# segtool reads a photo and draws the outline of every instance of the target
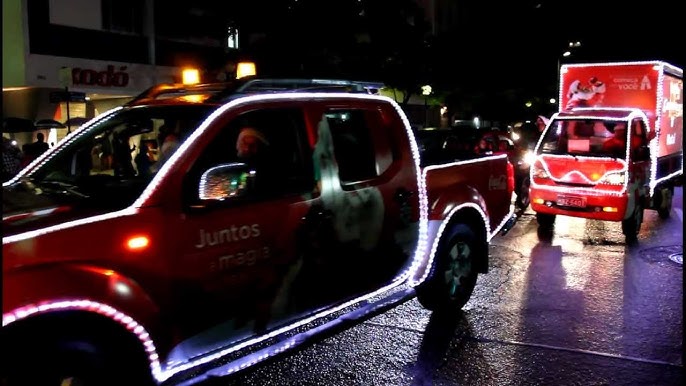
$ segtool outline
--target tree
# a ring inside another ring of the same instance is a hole
[[[430,29],[423,10],[412,0],[370,0],[365,3],[365,22],[370,38],[370,51],[374,53],[371,62],[377,65],[379,78],[389,87],[399,90],[403,93],[402,105],[406,105],[413,94],[419,94],[423,85],[430,83],[431,79],[431,50],[432,46],[428,38]]]

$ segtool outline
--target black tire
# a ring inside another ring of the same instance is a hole
[[[530,202],[529,190],[530,184],[530,178],[528,175],[523,178],[518,187],[516,203],[517,208],[523,211],[529,206]]]
[[[443,235],[436,253],[435,260],[427,279],[416,288],[417,299],[424,308],[434,311],[456,311],[461,309],[470,298],[477,281],[477,259],[487,258],[483,254],[488,252],[485,239],[481,241],[466,224],[455,224],[448,233]]]
[[[643,219],[643,206],[638,202],[635,207],[634,211],[630,217],[622,221],[622,231],[625,237],[627,243],[635,242],[639,233]]]
[[[536,217],[539,227],[546,228],[546,229],[551,228],[554,226],[556,215],[552,214],[542,213],[536,213]]]
[[[3,362],[6,366],[2,371],[1,386],[43,385],[47,386],[68,384],[75,386],[109,386],[134,384],[144,386],[154,385],[147,359],[140,344],[135,337],[122,334],[105,333],[97,336],[88,334],[87,329],[79,332],[72,329],[64,331],[46,326],[43,330],[29,337],[33,344],[27,345],[18,338],[3,341]],[[53,336],[64,332],[63,336]]]
[[[660,195],[659,203],[657,209],[658,214],[661,219],[666,219],[670,217],[671,213],[673,196],[674,196],[674,189],[671,185],[670,187],[666,187],[661,189],[656,193]]]

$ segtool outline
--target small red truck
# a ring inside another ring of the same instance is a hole
[[[674,186],[680,183],[683,173],[683,84],[682,69],[661,61],[639,62],[572,64],[562,65],[560,81],[560,111],[552,116],[536,147],[536,159],[531,168],[530,200],[540,226],[551,227],[557,215],[622,222],[622,229],[628,242],[635,241],[641,226],[644,209],[655,209],[663,219],[670,216]]]
[[[3,385],[63,384],[75,380],[81,385],[191,384],[209,377],[229,375],[305,342],[318,333],[416,296],[427,309],[459,309],[469,300],[478,274],[488,272],[488,240],[513,224],[511,171],[505,155],[420,167],[419,153],[409,122],[398,105],[389,98],[374,95],[337,92],[278,92],[230,97],[227,102],[199,86],[169,97],[149,96],[97,116],[50,149],[3,186],[3,314],[2,319]],[[103,143],[108,140],[113,150],[113,162],[103,162]]]

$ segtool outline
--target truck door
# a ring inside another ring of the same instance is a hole
[[[184,214],[173,232],[180,239],[168,241],[178,246],[178,259],[172,267],[176,280],[174,289],[179,313],[175,316],[185,327],[184,336],[194,335],[212,326],[230,340],[242,338],[280,323],[295,312],[288,302],[289,281],[300,265],[294,233],[311,206],[318,201],[313,196],[314,184],[311,149],[309,145],[303,111],[296,107],[249,109],[220,126],[190,168],[183,181],[183,198]],[[261,151],[265,158],[241,158],[239,153],[247,149]]]
[[[635,193],[634,197],[637,196],[646,199],[648,194],[647,187],[649,185],[651,160],[650,149],[648,145],[648,139],[645,124],[641,118],[634,118],[631,123],[631,127],[628,133],[628,141],[630,141],[629,186],[630,192]],[[648,203],[644,201],[644,206]]]
[[[417,242],[418,206],[417,177],[404,126],[391,106],[364,103],[357,106],[338,107],[334,104],[313,112],[310,117],[313,126],[317,126],[317,136],[314,151],[315,172],[321,198],[321,206],[315,218],[309,219],[315,240],[327,240],[308,250],[309,260],[321,275],[312,275],[310,283],[312,296],[332,296],[349,298],[378,288],[393,281],[410,262]]]

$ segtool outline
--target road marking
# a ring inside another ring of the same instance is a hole
[[[529,347],[535,347],[561,351],[564,351],[583,354],[587,354],[631,361],[669,366],[683,368],[681,364],[662,361],[622,355],[601,352],[588,350],[555,346],[543,344],[520,342],[516,341],[502,340],[474,337],[467,337],[470,339],[484,343],[498,343]]]
[[[600,356],[617,359],[646,363],[662,365],[673,367],[683,368],[682,364],[636,357],[607,353],[595,351],[563,347],[543,344],[522,342],[509,340],[501,340],[465,335],[457,337],[469,339],[481,343],[494,343],[530,347],[543,348],[547,349]],[[366,322],[365,325],[371,325],[386,328],[398,329],[411,332],[416,332],[423,335],[426,332],[416,328],[396,326],[373,322]]]

